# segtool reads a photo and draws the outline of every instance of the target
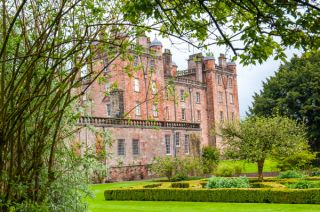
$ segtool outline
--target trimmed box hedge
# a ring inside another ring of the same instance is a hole
[[[174,188],[189,188],[189,183],[183,182],[177,182],[175,183],[171,183],[171,187]]]
[[[125,200],[148,201],[179,201],[202,202],[226,202],[249,203],[282,203],[305,204],[320,204],[320,189],[306,189],[302,190],[290,189],[269,189],[265,188],[259,189],[234,188],[218,189],[169,189],[155,188],[153,189],[119,189],[107,190],[104,192],[105,200]]]

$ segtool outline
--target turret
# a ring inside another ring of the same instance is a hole
[[[153,50],[157,56],[161,56],[162,50],[162,44],[159,40],[158,41],[156,37],[150,44],[149,46],[151,50]]]
[[[215,69],[215,60],[214,56],[207,56],[203,58],[204,67],[205,71],[211,71]]]
[[[220,66],[223,68],[226,68],[226,58],[224,54],[220,54],[219,59],[218,57],[219,65]]]

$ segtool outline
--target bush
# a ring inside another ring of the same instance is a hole
[[[232,178],[217,177],[213,177],[209,179],[207,186],[207,188],[250,188],[249,181],[246,177]]]
[[[161,157],[163,158],[157,157],[154,161],[151,167],[152,171],[158,175],[159,176],[165,176],[167,177],[169,181],[179,181],[188,179],[188,177],[193,176],[201,176],[203,172],[203,170],[201,162],[199,158],[186,157],[181,159],[180,158],[166,157]]]
[[[250,203],[272,203],[307,204],[320,204],[320,189],[291,190],[289,189],[270,189],[266,188],[258,189],[231,188],[223,189],[177,189],[169,188],[171,189],[156,188],[154,189],[125,189],[105,190],[104,195],[106,200],[125,200],[148,201],[182,201],[205,202],[227,202]]]
[[[158,184],[151,184],[143,186],[143,188],[154,188],[159,187],[163,184],[160,183]]]
[[[281,172],[278,177],[278,178],[282,179],[287,178],[301,178],[305,176],[301,173],[297,171],[293,170],[287,170],[289,171]]]
[[[173,188],[189,188],[189,183],[183,182],[185,183],[179,182],[177,183],[172,183],[171,186]]]
[[[170,181],[176,166],[176,162],[174,158],[170,157],[156,157],[151,167],[151,170],[159,176],[163,176],[167,177],[169,181]]]
[[[311,166],[312,161],[316,158],[316,154],[311,152],[307,150],[303,150],[305,151],[298,152],[288,157],[283,157],[275,158],[278,164],[277,163],[277,168],[278,168],[282,171],[288,170],[299,169],[297,170],[306,169]]]
[[[218,166],[217,171],[214,173],[218,176],[225,177],[230,177],[234,175],[235,173],[235,171],[233,167],[228,165],[223,164],[223,165]]]
[[[310,176],[320,176],[320,168],[315,168],[313,169],[312,170]]]
[[[310,182],[303,180],[304,181],[300,181],[296,183],[292,184],[287,184],[285,185],[289,188],[296,189],[307,189],[312,187],[312,183],[311,185]]]
[[[220,158],[220,154],[219,150],[213,147],[212,147],[206,146],[208,147],[204,147],[202,151],[202,155],[203,171],[206,174],[211,174],[215,168],[216,168]]]

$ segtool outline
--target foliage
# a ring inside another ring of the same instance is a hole
[[[220,158],[220,154],[219,150],[213,147],[207,146],[202,149],[202,161],[205,175],[206,174],[211,174],[215,168],[216,168]]]
[[[154,189],[121,189],[105,190],[104,193],[105,200],[120,200],[153,201],[171,201],[216,202],[238,202],[247,203],[251,202],[260,203],[279,203],[302,204],[320,204],[320,189],[307,189],[303,190],[277,189],[264,188],[259,189],[247,188],[237,188],[215,189],[175,189],[171,188],[167,189],[156,188]]]
[[[263,89],[259,94],[255,93],[253,104],[250,110],[250,114],[261,116],[271,116],[276,113],[286,116],[306,125],[311,147],[313,151],[320,151],[320,115],[320,83],[319,85],[320,77],[320,53],[319,51],[313,54],[307,53],[300,57],[294,56],[291,61],[281,65],[275,76],[271,77],[265,82],[263,84]]]
[[[203,172],[203,170],[201,162],[199,158],[187,157],[183,158],[163,157],[156,157],[151,167],[152,171],[159,176],[165,176],[167,177],[169,181],[179,181],[188,179],[188,177],[193,176],[201,176]]]
[[[246,119],[238,124],[232,122],[224,124],[221,128],[221,134],[223,138],[226,151],[226,154],[232,153],[232,156],[240,159],[244,159],[248,161],[257,163],[258,169],[258,176],[262,179],[263,166],[266,158],[277,157],[287,157],[296,152],[302,151],[307,149],[308,145],[306,140],[304,127],[295,121],[285,117],[276,116],[267,118],[265,117],[258,117],[254,116]]]
[[[249,180],[245,177],[231,178],[217,177],[213,177],[209,179],[207,186],[207,188],[248,188],[250,187],[249,182]]]
[[[230,0],[210,1],[180,0],[174,1],[140,0],[136,1],[124,0],[125,5],[122,9],[125,19],[134,24],[140,22],[147,22],[154,19],[158,31],[163,35],[172,35],[181,39],[189,41],[190,45],[201,47],[207,47],[214,44],[226,46],[231,49],[234,54],[239,56],[241,62],[247,65],[250,64],[261,63],[273,55],[275,59],[283,59],[286,57],[284,51],[287,47],[300,48],[306,50],[316,51],[320,46],[320,29],[318,21],[320,10],[320,4],[316,1],[277,1],[276,4],[272,1],[262,1],[258,0],[244,1],[228,1]]]
[[[303,180],[304,181],[300,181],[296,183],[292,184],[286,184],[287,187],[293,189],[307,189],[312,187],[312,184],[311,186],[310,182]]]
[[[221,166],[220,164],[215,172],[215,175],[225,177],[230,177],[234,175],[235,174],[235,170],[233,166],[222,164]]]
[[[305,176],[300,172],[293,170],[287,170],[289,171],[281,172],[278,177],[278,178],[282,179],[287,178],[301,178]]]
[[[277,164],[278,162],[277,166],[281,171],[288,170],[295,170],[293,169],[299,170],[303,169],[304,170],[310,167],[311,166],[311,162],[315,160],[317,154],[309,152],[308,150],[304,150],[304,151],[297,152],[293,154],[288,157],[280,157],[276,158]]]
[[[100,166],[99,170],[95,170],[97,177],[101,173],[104,163],[72,136],[78,131],[77,121],[84,113],[80,105],[79,98],[101,74],[111,62],[120,56],[124,59],[128,57],[126,51],[132,41],[129,37],[137,33],[132,26],[124,25],[123,19],[117,18],[120,11],[120,4],[108,1],[74,0],[36,1],[23,1],[2,0],[0,16],[1,20],[0,29],[1,38],[0,51],[0,188],[1,197],[0,211],[17,210],[33,211],[36,207],[40,210],[63,211],[84,211],[87,207],[83,202],[83,196],[87,194],[86,185],[91,174],[95,168],[93,164]],[[96,65],[101,53],[108,55],[108,61],[104,61],[96,69],[91,68]],[[128,39],[120,39],[120,34]],[[73,150],[79,153],[74,155]]]
[[[185,182],[175,182],[177,183],[172,183],[171,186],[173,188],[189,188],[190,184],[189,186],[189,183]]]
[[[310,176],[320,176],[320,168],[315,168],[313,169],[312,170]]]
[[[163,184],[159,183],[158,184],[154,184],[144,185],[143,188],[154,188],[159,187]]]
[[[170,157],[157,157],[153,162],[151,168],[152,171],[159,176],[163,176],[167,177],[169,181],[170,181],[176,168],[176,162],[174,158]]]

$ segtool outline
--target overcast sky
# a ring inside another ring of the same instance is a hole
[[[260,65],[252,65],[244,67],[236,61],[237,65],[238,75],[238,84],[240,115],[241,119],[245,117],[249,107],[252,103],[252,97],[255,92],[259,92],[262,88],[262,82],[266,80],[268,77],[273,76],[275,72],[278,68],[280,64],[280,61],[275,61],[271,58]],[[187,68],[187,59],[189,55],[197,53],[202,51],[197,50],[190,46],[177,40],[173,40],[174,42],[178,42],[173,45],[169,39],[164,39],[157,37],[162,43],[164,48],[170,49],[172,54],[173,60],[178,66],[178,70]],[[215,58],[219,57],[220,53],[225,53],[225,49],[221,47],[210,47],[210,51],[214,53]],[[293,55],[293,53],[300,54],[298,51],[288,50],[286,52],[289,60]],[[149,37],[151,37],[151,42],[154,38],[154,35]],[[227,53],[227,58],[230,58],[231,54],[229,57]]]

